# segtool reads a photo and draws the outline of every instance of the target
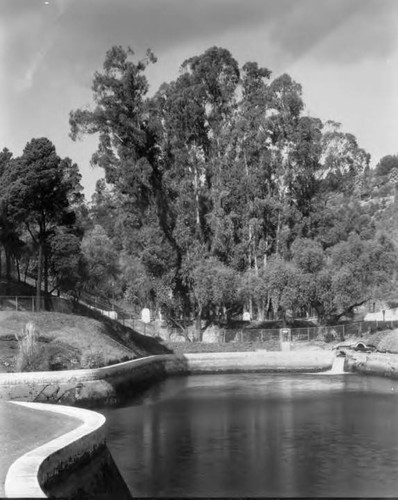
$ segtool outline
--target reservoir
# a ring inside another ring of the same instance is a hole
[[[100,411],[107,417],[107,444],[119,469],[134,496],[143,497],[248,497],[252,496],[291,497],[365,497],[397,496],[398,489],[398,381],[350,374],[231,374],[171,377],[121,406]]]

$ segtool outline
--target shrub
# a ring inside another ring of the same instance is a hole
[[[91,350],[88,352],[84,353],[81,360],[81,364],[82,368],[92,369],[93,368],[97,368],[105,366],[105,362],[104,355],[100,352],[96,352]]]
[[[327,331],[324,335],[324,341],[327,343],[329,343],[335,340],[335,334],[331,331]]]
[[[28,322],[25,326],[23,330],[15,335],[18,343],[18,349],[19,351],[16,358],[16,371],[24,372],[35,371],[44,371],[49,369],[48,357],[45,348],[39,344],[39,331],[33,322]]]

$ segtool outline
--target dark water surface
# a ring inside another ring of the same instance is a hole
[[[132,400],[122,407],[103,410],[107,419],[108,447],[134,496],[204,497],[209,496],[305,496],[398,496],[398,381],[353,375],[321,375],[241,374],[236,375],[212,375],[170,378],[150,390],[138,399]]]

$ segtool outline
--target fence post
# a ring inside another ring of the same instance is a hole
[[[35,311],[34,306],[34,296],[32,296],[32,312],[34,312]]]
[[[308,341],[310,341],[310,331],[309,327],[307,327],[307,331]]]
[[[345,339],[345,326],[343,323],[343,336]]]

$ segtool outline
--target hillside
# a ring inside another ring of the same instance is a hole
[[[54,370],[88,368],[102,366],[154,354],[163,354],[171,352],[154,338],[146,337],[129,328],[107,318],[100,318],[96,319],[83,316],[50,312],[35,313],[15,311],[0,311],[0,372],[10,372],[15,371],[16,356],[18,352],[18,345],[15,335],[23,330],[26,324],[31,321],[35,324],[39,331],[39,343],[41,350],[41,362],[37,370]]]

